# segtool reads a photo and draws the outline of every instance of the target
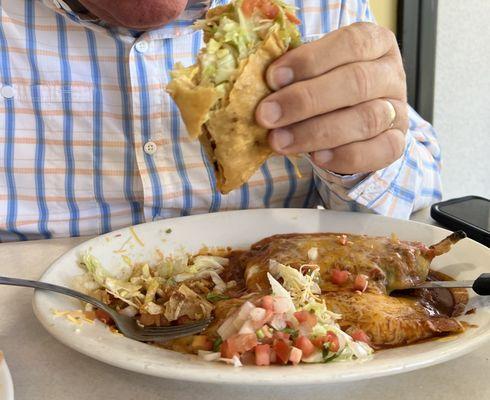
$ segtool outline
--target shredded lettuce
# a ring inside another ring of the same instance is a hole
[[[88,252],[81,257],[80,265],[86,272],[81,276],[75,278],[74,286],[81,291],[109,303],[108,293],[129,306],[124,308],[119,307],[119,311],[136,315],[138,312],[155,316],[162,315],[170,321],[174,321],[182,316],[187,316],[193,319],[199,319],[210,316],[213,306],[209,301],[195,292],[183,283],[188,280],[210,279],[213,292],[216,296],[222,296],[231,283],[225,283],[220,276],[229,260],[223,257],[202,255],[191,257],[185,254],[175,257],[168,257],[161,261],[158,265],[151,267],[147,264],[137,264],[131,265],[131,272],[125,277],[116,277],[111,275],[102,266],[99,260]],[[166,290],[168,294],[165,303],[161,300]],[[168,288],[172,288],[173,292],[168,292]],[[128,264],[128,259],[123,261]]]
[[[184,75],[190,79],[197,78],[198,83],[204,85],[213,85],[219,88],[218,93],[223,98],[230,89],[239,69],[240,61],[245,59],[251,55],[267,36],[269,32],[276,31],[287,47],[294,48],[301,44],[300,34],[296,25],[287,18],[287,13],[294,14],[294,8],[279,0],[269,0],[278,7],[278,12],[274,19],[269,19],[257,11],[250,16],[245,16],[242,10],[243,0],[232,0],[230,6],[223,10],[221,14],[210,17],[204,20],[199,20],[194,24],[195,29],[202,29],[208,39],[206,47],[202,50],[198,58],[198,71],[193,67],[184,68],[179,65],[172,74],[174,79]]]

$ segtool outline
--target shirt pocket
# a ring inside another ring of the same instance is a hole
[[[15,121],[13,125],[13,156],[14,172],[18,188],[36,195],[36,187],[42,182],[45,195],[51,198],[76,197],[93,197],[93,158],[94,148],[93,117],[94,109],[93,102],[94,88],[89,86],[85,87],[73,87],[59,83],[23,85],[13,85],[14,93],[12,108]]]

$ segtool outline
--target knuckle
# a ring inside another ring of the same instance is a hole
[[[345,28],[344,33],[344,39],[348,47],[356,59],[363,59],[368,50],[365,46],[370,46],[369,41],[366,41],[363,33],[363,29],[360,24],[352,24]]]
[[[381,131],[382,119],[377,107],[375,107],[372,105],[367,105],[362,107],[360,111],[362,123],[362,132],[364,139],[368,138],[372,136]]]
[[[319,63],[317,59],[317,52],[313,51],[312,44],[310,43],[302,46],[303,50],[298,56],[295,60],[295,65],[299,75],[303,75],[307,68],[312,70],[312,75],[317,75],[317,72]]]
[[[296,84],[296,96],[299,104],[297,104],[298,109],[297,112],[303,115],[314,115],[318,113],[320,108],[318,97],[313,86],[314,85],[304,83],[302,84]]]
[[[370,81],[369,74],[366,68],[363,64],[353,64],[351,67],[351,71],[352,77],[351,77],[355,92],[357,93],[357,99],[360,101],[367,99],[370,91],[369,84],[370,86]]]
[[[398,46],[398,40],[396,36],[391,30],[384,27],[379,27],[381,31],[381,35],[382,33],[385,37],[386,35],[387,40],[394,45]]]

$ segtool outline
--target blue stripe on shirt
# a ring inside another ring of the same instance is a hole
[[[170,102],[171,114],[171,125],[172,147],[173,155],[180,179],[182,183],[183,191],[183,206],[181,210],[181,216],[189,215],[192,208],[192,190],[190,180],[189,180],[180,145],[180,135],[181,131],[180,126],[179,110],[174,102]],[[165,61],[169,80],[170,78],[170,71],[172,71],[174,65],[173,58],[173,45],[172,41],[168,39],[164,39],[163,42],[165,57]]]
[[[312,206],[311,203],[312,196],[315,191],[316,186],[315,183],[314,178],[312,177],[309,184],[308,191],[303,203],[302,207],[304,208],[308,208]]]
[[[6,179],[6,188],[8,200],[7,203],[6,227],[8,231],[18,236],[19,240],[27,240],[26,236],[18,231],[16,227],[17,213],[17,191],[13,169],[14,153],[15,119],[14,98],[9,99],[4,99],[5,113],[5,127],[4,132],[5,136],[4,155],[4,164]],[[3,28],[0,22],[0,65],[3,79],[0,85],[12,85],[10,70],[10,61],[8,49],[8,45]]]
[[[331,28],[330,27],[330,18],[329,1],[327,0],[322,0],[321,3],[321,17],[322,31],[325,32],[330,32]]]
[[[305,18],[303,10],[303,0],[295,0],[295,5],[297,9],[296,12],[296,16],[301,20],[301,24],[298,27],[300,31],[302,37],[304,38],[306,33],[305,26]]]
[[[50,234],[47,225],[49,215],[45,197],[44,167],[45,161],[45,128],[42,114],[40,101],[41,97],[39,90],[40,80],[39,72],[37,63],[36,48],[35,19],[35,10],[36,4],[32,1],[25,1],[25,12],[26,22],[25,26],[26,32],[26,49],[31,70],[31,80],[32,78],[31,92],[37,135],[36,139],[35,158],[35,182],[37,201],[39,213],[38,228],[41,235],[46,238],[50,238]]]
[[[261,171],[264,177],[265,183],[265,193],[263,199],[263,203],[265,208],[270,208],[270,203],[273,192],[274,186],[273,180],[269,169],[267,161],[261,166]]]
[[[119,87],[122,98],[122,105],[124,118],[123,121],[123,132],[125,140],[125,144],[124,157],[125,161],[124,174],[124,195],[130,206],[133,226],[142,222],[142,208],[135,195],[133,187],[133,173],[135,166],[135,158],[133,146],[134,142],[133,133],[134,133],[132,108],[128,91],[128,79],[129,73],[126,61],[126,54],[124,44],[122,40],[118,38],[116,34],[112,33],[117,49],[117,70]]]
[[[288,174],[289,182],[289,190],[284,201],[284,206],[285,208],[289,208],[293,197],[296,191],[297,187],[297,181],[296,172],[294,166],[289,160],[288,158],[284,157],[284,161],[286,170]]]
[[[94,32],[90,30],[86,30],[88,47],[90,56],[91,72],[92,80],[94,84],[93,101],[94,105],[93,110],[93,167],[94,171],[93,175],[94,193],[95,199],[99,207],[101,216],[101,232],[105,233],[111,231],[110,214],[110,206],[104,199],[102,178],[103,180],[103,170],[102,166],[103,158],[103,143],[102,138],[103,134],[103,108],[101,82],[100,69],[97,50],[96,39]]]
[[[240,194],[241,198],[240,203],[240,209],[248,209],[249,207],[249,197],[250,195],[249,190],[249,186],[247,182],[240,187]]]
[[[63,113],[63,132],[64,148],[66,168],[65,183],[66,199],[70,215],[69,228],[70,232],[70,236],[79,236],[79,211],[75,195],[75,184],[74,180],[75,172],[75,163],[73,153],[73,120],[71,92],[71,70],[68,57],[68,49],[66,27],[65,21],[61,15],[57,14],[56,18],[58,37],[58,49],[60,57],[60,67],[62,78],[64,82],[62,95]]]
[[[209,212],[214,212],[220,210],[221,200],[221,193],[217,190],[215,173],[214,172],[214,168],[204,151],[203,147],[201,147],[201,156],[203,160],[210,183],[211,190],[212,192],[211,197],[211,203],[209,208]],[[193,62],[194,62],[199,52],[201,45],[202,37],[202,33],[203,32],[199,31],[193,34],[192,43],[192,52]]]

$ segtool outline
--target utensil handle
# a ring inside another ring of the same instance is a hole
[[[484,273],[479,276],[474,282],[472,287],[474,291],[478,294],[483,296],[490,295],[490,273]]]
[[[7,285],[24,287],[28,287],[56,292],[72,297],[77,298],[91,304],[112,314],[113,310],[100,301],[92,297],[71,289],[64,287],[56,285],[38,281],[27,280],[0,276],[0,284]]]

